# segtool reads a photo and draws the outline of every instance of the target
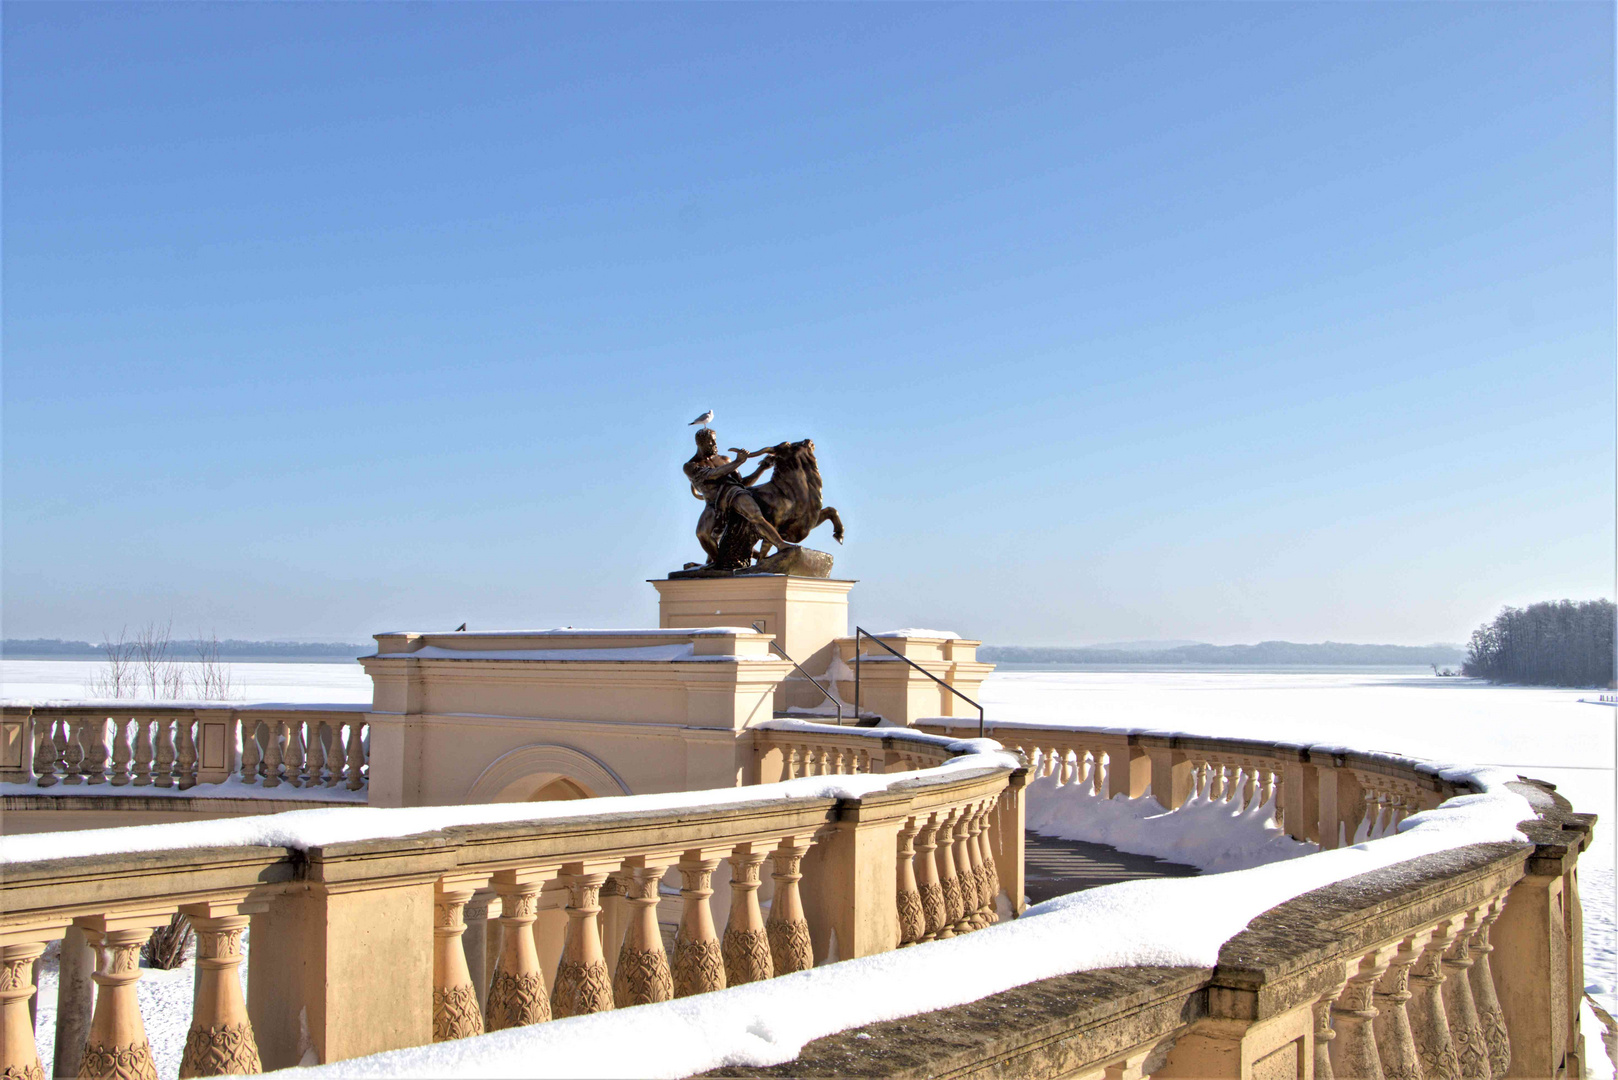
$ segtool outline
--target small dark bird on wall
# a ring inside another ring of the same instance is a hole
[[[457,633],[458,632],[467,630],[467,624],[464,622],[456,628]]]

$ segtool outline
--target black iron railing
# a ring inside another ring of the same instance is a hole
[[[928,671],[914,661],[895,650],[880,638],[856,626],[855,669],[855,700],[854,707],[856,723],[860,720],[861,686],[860,670],[861,658],[861,639],[871,640],[896,658],[906,663],[978,710],[979,716],[979,738],[985,737],[985,723],[983,706],[963,693],[947,682]]]
[[[780,646],[773,638],[769,643],[770,647],[791,663],[796,670],[813,684],[834,706],[836,710],[838,727],[843,725],[842,702],[823,685],[806,671],[789,655]],[[753,629],[762,635],[765,631],[761,623],[752,623]]]

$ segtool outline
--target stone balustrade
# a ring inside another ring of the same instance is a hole
[[[988,735],[1029,760],[1032,778],[1056,776],[1062,784],[1087,783],[1098,798],[1152,796],[1167,810],[1177,809],[1193,797],[1222,800],[1242,809],[1274,803],[1276,819],[1292,837],[1332,848],[1389,834],[1405,818],[1473,788],[1445,780],[1433,763],[1390,755],[1272,742],[1098,729],[1044,727],[1032,723],[990,724]],[[939,733],[975,731],[976,723],[951,717],[919,721],[917,729]]]
[[[29,965],[52,940],[95,952],[96,1011],[83,1046],[57,1048],[80,1057],[80,1075],[154,1075],[136,992],[138,950],[153,929],[183,911],[197,930],[202,969],[181,1076],[251,1072],[314,1060],[326,1061],[694,994],[973,931],[1016,909],[1021,890],[1023,773],[989,758],[984,766],[932,770],[883,785],[859,797],[784,797],[764,791],[748,801],[447,827],[433,832],[292,849],[269,847],[187,849],[9,864],[0,887],[0,1009],[4,1009],[0,1065],[5,1075],[39,1075],[29,1015]],[[770,732],[764,738],[809,749],[812,759],[868,772],[905,738],[835,730]],[[678,876],[678,930],[669,951],[659,922],[660,881]],[[942,761],[956,753],[947,739],[906,733],[918,754]],[[245,1001],[236,990],[243,930],[252,927]],[[63,999],[58,1015],[73,1016],[84,1002]],[[62,980],[64,999],[80,984]]]
[[[135,703],[58,706],[0,706],[0,780],[45,788],[106,785],[133,789],[166,788],[185,790],[200,785],[223,783],[238,774],[242,783],[264,787],[365,789],[368,784],[368,722],[363,709],[244,706],[191,707]]]

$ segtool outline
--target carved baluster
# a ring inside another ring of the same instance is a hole
[[[183,790],[195,786],[198,755],[194,735],[194,718],[183,717],[176,720],[177,738],[176,771],[178,789]]]
[[[996,920],[994,906],[995,894],[988,869],[986,836],[990,804],[986,803],[972,816],[969,848],[977,889],[977,907],[974,916],[977,927],[982,928],[993,924]]]
[[[441,879],[435,883],[434,898],[433,1005],[433,1035],[435,1043],[482,1034],[484,1030],[476,993],[466,961],[462,940],[465,927],[463,908],[476,890],[476,883],[461,879]]]
[[[562,957],[558,967],[551,999],[552,1015],[558,1019],[610,1010],[614,1007],[611,980],[603,954],[598,919],[601,909],[599,901],[600,890],[607,877],[606,873],[586,873],[582,864],[571,864],[564,869],[563,879],[569,890],[568,923]]]
[[[1057,769],[1057,780],[1059,785],[1064,787],[1074,782],[1075,778],[1075,767],[1068,752],[1064,750],[1061,754]]]
[[[347,786],[349,790],[358,790],[365,784],[364,769],[366,762],[366,755],[364,739],[364,725],[356,719],[350,725],[347,761]]]
[[[328,725],[322,723],[322,749],[326,764],[324,786],[333,788],[343,781],[346,761],[342,724],[334,722]]]
[[[250,785],[257,783],[261,767],[262,757],[259,740],[260,721],[252,719],[243,719],[240,723],[240,730],[242,749],[240,776],[243,784]]]
[[[115,718],[111,722],[111,767],[109,771],[109,781],[114,786],[128,786],[131,780],[129,765],[133,758],[133,751],[130,739],[132,733],[131,729],[136,721]]]
[[[1470,953],[1470,939],[1480,922],[1478,914],[1474,912],[1468,914],[1442,960],[1446,978],[1443,992],[1446,1008],[1446,1016],[1459,1062],[1461,1080],[1492,1080],[1492,1071],[1488,1050],[1472,993],[1470,971],[1474,965]]]
[[[1383,949],[1364,956],[1357,964],[1351,963],[1348,969],[1348,982],[1331,1008],[1332,1023],[1338,1037],[1329,1046],[1333,1074],[1346,1080],[1384,1080],[1373,1025],[1378,1013],[1372,1002],[1374,992],[1389,963],[1391,950]]]
[[[984,826],[979,842],[984,860],[984,877],[990,883],[987,890],[984,911],[989,917],[990,923],[998,923],[1000,919],[1000,873],[995,866],[995,838],[992,831],[995,826],[995,808],[1001,800],[998,796],[989,799],[989,805],[984,806]]]
[[[660,882],[669,865],[663,858],[638,857],[630,860],[620,879],[624,883],[627,901],[631,906],[629,924],[621,946],[613,982],[613,996],[616,1007],[621,1008],[671,1000],[674,995],[673,978],[656,917]]]
[[[309,724],[310,734],[308,752],[305,771],[305,786],[314,787],[325,786],[326,739],[327,735],[326,725],[322,722],[311,720]]]
[[[952,860],[955,867],[961,908],[960,916],[951,928],[958,934],[968,933],[978,928],[976,914],[979,907],[976,871],[971,861],[969,840],[973,810],[969,806],[958,811],[953,833]]]
[[[868,750],[862,750],[860,754],[860,771],[867,774],[872,773],[874,769],[871,755]]]
[[[800,895],[801,862],[812,846],[810,841],[799,842],[796,836],[783,837],[770,855],[775,890],[766,930],[771,953],[771,966],[776,976],[809,969],[814,965],[813,946]]]
[[[725,988],[725,976],[721,946],[715,932],[709,902],[712,893],[711,878],[720,860],[703,858],[700,850],[687,851],[677,865],[682,877],[683,912],[676,948],[673,973],[676,998]]]
[[[1460,1066],[1450,1032],[1441,989],[1445,976],[1442,965],[1442,957],[1454,935],[1454,929],[1446,922],[1438,927],[1424,946],[1421,957],[1411,969],[1409,981],[1413,988],[1407,1011],[1425,1080],[1460,1080]]]
[[[179,1072],[180,1079],[208,1076],[254,1074],[261,1072],[261,1062],[243,998],[239,970],[242,961],[241,942],[250,920],[247,915],[236,913],[215,914],[212,907],[202,903],[187,912],[196,938],[197,970],[192,1022],[189,1030]]]
[[[85,749],[84,762],[88,785],[95,785],[107,783],[106,766],[110,755],[107,734],[107,720],[103,717],[97,717],[84,722],[81,727],[81,741]]]
[[[151,734],[151,721],[144,719],[136,721],[134,752],[134,777],[133,782],[135,786],[151,786],[153,782],[152,769],[154,758],[154,750]]]
[[[1376,826],[1381,810],[1376,791],[1366,788],[1363,794],[1362,819],[1360,828],[1356,830],[1355,839],[1356,843],[1376,838]]]
[[[154,786],[168,788],[173,786],[173,767],[175,759],[175,749],[172,731],[173,721],[169,719],[158,719],[156,723],[156,764],[154,772]]]
[[[293,721],[282,725],[286,733],[286,740],[283,752],[283,759],[285,766],[284,778],[286,783],[295,788],[302,787],[304,783],[302,773],[304,758],[304,726],[302,721]]]
[[[1506,1075],[1510,1066],[1511,1052],[1508,1032],[1492,974],[1490,955],[1494,948],[1490,942],[1490,928],[1503,910],[1505,897],[1501,895],[1481,909],[1481,916],[1472,937],[1471,947],[1474,963],[1470,973],[1472,992],[1493,1077],[1500,1078]]]
[[[799,749],[796,745],[787,745],[783,750],[783,779],[796,779],[799,775],[800,760]]]
[[[1424,934],[1405,939],[1393,956],[1389,968],[1376,988],[1373,999],[1378,1014],[1374,1021],[1375,1036],[1385,1080],[1423,1080],[1420,1062],[1405,1004],[1413,997],[1408,988],[1409,971],[1420,957],[1426,939]]]
[[[263,788],[273,788],[279,786],[282,780],[283,747],[286,736],[286,722],[272,719],[266,721],[267,736],[265,742],[263,764]]]
[[[919,941],[936,940],[946,925],[946,908],[935,855],[938,844],[939,821],[936,814],[921,823],[915,839],[916,852],[914,861],[917,875],[917,885],[925,920],[925,930]]]
[[[34,1038],[34,1022],[29,1005],[36,991],[33,976],[34,963],[44,952],[45,942],[10,944],[0,948],[0,1077],[18,1080],[43,1080],[44,1074]]]
[[[78,1074],[81,1080],[121,1080],[137,1078],[155,1080],[156,1072],[139,1007],[136,983],[140,976],[139,953],[152,932],[149,926],[104,931],[98,935],[97,969],[91,977],[97,987],[93,1016]]]
[[[938,864],[939,879],[944,905],[944,924],[937,933],[940,940],[955,936],[955,927],[962,917],[962,901],[959,882],[954,861],[954,830],[959,820],[959,811],[950,811],[938,828],[936,856]]]
[[[758,899],[761,867],[766,855],[748,842],[736,847],[727,859],[731,869],[731,905],[722,944],[727,987],[768,979],[774,976],[770,945]]]
[[[57,774],[60,757],[56,733],[62,721],[48,718],[41,718],[44,722],[39,725],[39,745],[34,757],[36,771],[38,775],[37,786],[44,787],[52,786],[59,782]]]
[[[83,718],[65,718],[62,724],[62,739],[58,742],[59,758],[64,764],[64,785],[78,785],[84,783],[84,755],[83,728],[85,724]]]
[[[917,883],[913,861],[915,856],[915,839],[920,827],[916,818],[909,818],[899,832],[897,839],[897,864],[896,899],[900,936],[899,947],[905,947],[919,942],[926,932],[926,920]],[[772,905],[771,919],[773,923],[775,913]],[[777,899],[780,894],[778,883]]]
[[[500,954],[487,996],[487,1030],[492,1032],[547,1021],[552,1018],[549,1000],[540,968],[532,927],[537,918],[538,900],[543,884],[534,875],[508,871],[495,875],[493,887],[500,899]]]
[[[1338,982],[1312,1003],[1314,1026],[1314,1066],[1313,1075],[1316,1080],[1334,1080],[1330,1048],[1337,1035],[1331,1024],[1332,1007],[1346,985],[1346,979]]]
[[[1110,786],[1110,758],[1104,759],[1105,755],[1098,750],[1090,754],[1091,760],[1089,774],[1092,795],[1102,797],[1108,794]]]

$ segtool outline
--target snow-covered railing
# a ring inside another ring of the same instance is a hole
[[[1475,789],[1462,775],[1447,775],[1439,765],[1389,753],[1368,753],[1340,747],[1185,735],[1145,730],[1071,727],[1016,722],[989,724],[990,737],[1029,760],[1033,779],[1055,777],[1060,785],[1083,784],[1098,798],[1153,796],[1165,810],[1177,810],[1193,798],[1224,801],[1237,810],[1273,805],[1276,821],[1293,837],[1328,849],[1390,834],[1408,817]],[[971,722],[945,717],[919,721],[922,730],[949,732],[976,728]]]
[[[40,788],[107,785],[112,787],[189,789],[197,785],[222,784],[239,773],[242,784],[275,787],[364,789],[368,782],[368,728],[365,705],[253,705],[107,701],[0,706],[0,730],[5,756],[0,763],[0,781],[31,784]]]
[[[99,1075],[109,1059],[147,1076],[153,1067],[135,987],[141,943],[177,911],[189,916],[203,957],[181,1072],[187,1077],[329,1061],[722,989],[896,948],[903,943],[958,937],[995,923],[1021,899],[1022,781],[1020,762],[986,743],[872,731],[856,746],[881,754],[885,742],[925,747],[943,763],[919,773],[824,776],[732,789],[543,804],[323,809],[220,821],[0,838],[0,891],[1,1069],[36,1076],[39,1066],[28,1020],[29,966],[51,940],[64,938],[64,966],[97,963],[95,1013],[83,1045],[59,1046],[53,1070]],[[666,874],[678,876],[678,925],[672,959],[666,955],[659,916]],[[87,980],[61,979],[57,1020],[88,1013]],[[243,933],[252,925],[246,1002],[238,991]],[[715,900],[715,871],[728,878],[728,896]],[[813,742],[819,733],[801,728],[792,737]]]
[[[902,728],[886,727],[868,728],[840,726],[795,719],[776,719],[749,728],[756,756],[756,782],[771,782],[808,776],[907,771],[925,768],[945,762],[960,752],[963,745],[959,740]]]

